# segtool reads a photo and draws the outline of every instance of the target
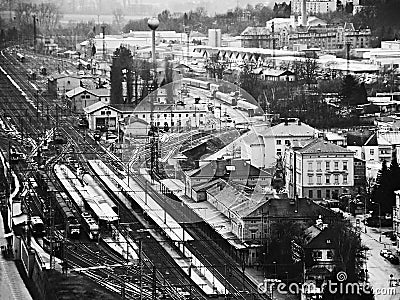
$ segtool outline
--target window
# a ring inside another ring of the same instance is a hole
[[[343,161],[343,170],[347,170],[348,164],[347,166],[347,161]]]
[[[336,174],[334,176],[334,184],[339,184],[339,176],[340,175]]]
[[[345,174],[343,174],[343,183],[346,184],[347,184],[347,179],[348,181],[347,176],[346,174]]]
[[[178,114],[178,117],[181,117],[181,114]]]
[[[339,162],[335,161],[337,162],[334,162],[334,169],[337,170],[339,169]]]
[[[328,161],[326,161],[326,170],[330,170],[330,162]]]
[[[317,163],[317,171],[321,171],[321,163],[319,160]]]
[[[310,175],[308,177],[308,184],[312,185],[313,183],[313,177],[314,176]]]
[[[309,190],[309,198],[311,198],[312,200],[313,196],[313,190]]]
[[[103,111],[101,111],[101,115],[105,115],[105,112]]]
[[[174,114],[172,112],[171,117],[174,117]]]
[[[326,175],[326,179],[325,183],[328,184],[330,184],[330,178],[331,176],[330,175]]]
[[[313,166],[312,162],[308,162],[308,171],[313,171]]]
[[[322,176],[318,175],[320,176],[317,176],[317,185],[321,185],[322,183]]]
[[[321,190],[317,190],[317,198],[322,198],[322,191]]]
[[[313,257],[316,259],[321,259],[322,257],[322,251],[313,251]]]
[[[289,140],[285,140],[285,144],[286,146],[290,146],[290,141]]]
[[[193,117],[196,117],[196,114],[194,112]]]
[[[326,198],[329,199],[330,197],[330,190],[328,190],[330,189],[326,190]]]
[[[168,117],[167,116],[167,114],[164,114],[164,118]]]
[[[186,117],[189,117],[189,114],[186,114]]]
[[[142,117],[144,120],[146,116],[145,115],[144,113],[142,116]]]
[[[201,112],[200,117],[203,117],[203,114]]]
[[[370,149],[370,155],[374,155],[374,149]]]
[[[277,156],[281,156],[282,152],[281,154],[281,149],[278,149],[277,152]]]
[[[276,144],[279,145],[281,145],[281,140],[276,140]]]
[[[328,250],[327,253],[327,259],[333,259],[333,255],[332,251]]]

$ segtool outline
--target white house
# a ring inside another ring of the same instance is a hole
[[[308,125],[303,123],[296,119],[288,120],[272,127],[270,127],[266,124],[258,126],[254,126],[252,130],[242,138],[238,140],[241,150],[241,158],[250,159],[252,165],[261,168],[267,168],[272,167],[276,162],[276,158],[284,156],[286,147],[291,145],[295,141],[309,140],[318,136],[318,130]]]
[[[354,153],[350,150],[336,145],[320,139],[314,139],[309,142],[296,143],[287,149],[287,157],[285,161],[286,177],[286,188],[290,197],[307,197],[311,199],[337,199],[342,194],[348,194],[354,185]]]

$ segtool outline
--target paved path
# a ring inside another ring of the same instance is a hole
[[[19,273],[15,263],[13,260],[6,260],[0,252],[0,300],[32,300],[28,290]],[[4,233],[3,219],[0,213],[0,245],[3,246],[7,245],[6,238],[5,240]]]

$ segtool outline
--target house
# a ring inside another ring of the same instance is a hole
[[[48,77],[48,92],[50,96],[57,97],[63,95],[67,92],[73,89],[81,86],[81,78],[78,76],[62,74],[52,76]]]
[[[321,219],[317,220],[317,224],[310,227],[305,231],[306,237],[306,241],[304,247],[304,280],[309,286],[313,286],[315,289],[307,289],[303,290],[301,299],[320,299],[317,295],[321,296],[323,292],[322,284],[331,278],[332,273],[339,263],[336,258],[337,244],[337,232],[332,228],[328,226],[324,226]]]
[[[302,198],[294,199],[278,199],[273,193],[257,192],[248,193],[244,188],[228,184],[224,187],[218,186],[214,186],[207,191],[207,201],[210,203],[229,219],[232,233],[236,236],[239,241],[244,242],[250,245],[263,245],[271,235],[273,227],[279,222],[288,220],[295,222],[304,222],[310,225],[314,223],[321,216],[329,224],[335,221],[340,216],[331,210],[321,206],[310,200]],[[259,247],[251,247],[249,251],[250,262],[254,262],[258,260],[262,254]]]
[[[337,199],[340,195],[349,193],[354,186],[354,153],[350,150],[325,141],[322,139],[318,138],[311,140],[293,144],[287,151],[285,163],[286,175],[286,188],[290,197],[307,197],[311,199]]]
[[[131,116],[132,117],[127,117],[124,119],[124,123],[123,128],[120,129],[123,133],[125,138],[127,138],[148,137],[148,133],[150,129],[150,124],[148,123],[144,120]]]
[[[211,183],[218,179],[222,179],[229,183],[234,182],[234,183],[248,188],[249,190],[257,186],[262,189],[267,189],[271,187],[272,174],[266,171],[260,169],[250,164],[249,161],[241,159],[232,159],[230,158],[226,159],[220,158],[210,162],[195,170],[185,173],[185,194],[196,201],[200,201],[204,199],[204,195],[199,197],[199,193],[209,187],[207,183]],[[222,186],[222,182],[215,182],[220,186]]]
[[[83,108],[84,108],[93,104],[99,101],[97,96],[83,87],[79,86],[65,93],[67,104],[67,105],[73,112],[78,113],[83,113]]]
[[[108,104],[101,102],[97,102],[87,107],[83,108],[83,112],[84,112],[88,121],[90,131],[91,130],[117,130],[117,125],[119,120],[123,118],[123,112]]]
[[[263,80],[270,81],[280,81],[291,82],[296,80],[296,75],[292,72],[288,70],[268,69],[263,69],[260,75]]]
[[[347,145],[346,142],[346,137],[334,132],[326,132],[324,135],[324,139],[333,144],[344,147]]]
[[[267,124],[253,126],[254,130],[251,131],[243,136],[238,142],[241,149],[241,157],[244,159],[249,159],[252,165],[261,168],[268,168],[274,166],[278,157],[284,157],[286,147],[291,145],[295,141],[307,140],[318,136],[318,131],[314,128],[296,119],[289,119],[270,128]]]

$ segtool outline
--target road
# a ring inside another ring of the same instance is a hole
[[[400,266],[392,264],[380,255],[380,251],[384,248],[391,249],[393,253],[395,253],[394,248],[389,238],[383,235],[381,237],[381,243],[379,239],[380,235],[380,228],[366,227],[361,222],[361,228],[359,228],[361,235],[362,244],[368,247],[367,254],[367,259],[366,266],[368,270],[368,284],[373,287],[375,292],[375,300],[398,300],[400,296],[400,287],[394,287],[393,290],[389,290],[390,274],[394,280],[400,279]],[[346,217],[350,219],[353,225],[356,227],[356,218],[346,214]],[[391,228],[382,228],[382,233],[393,229]],[[361,220],[364,216],[356,216]]]

